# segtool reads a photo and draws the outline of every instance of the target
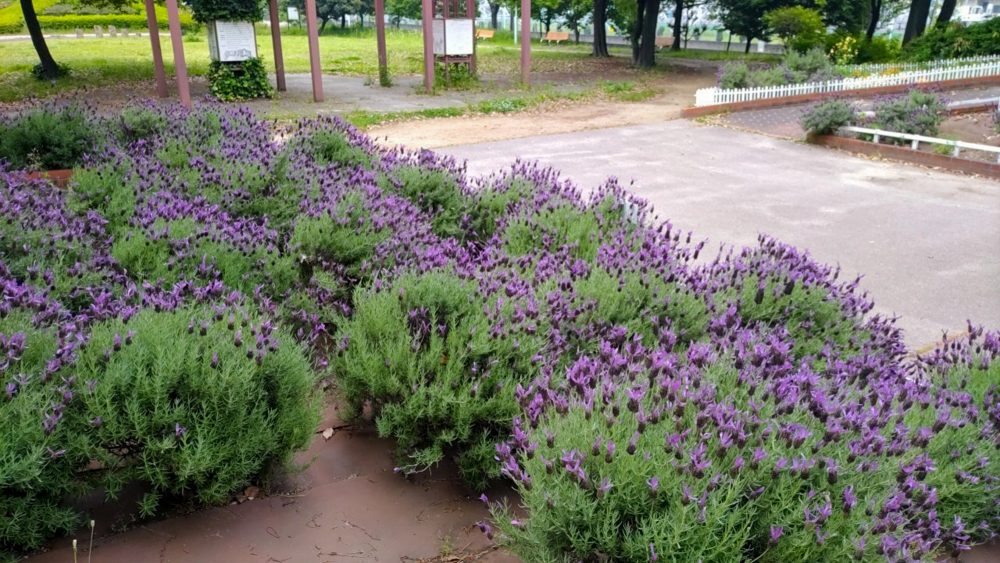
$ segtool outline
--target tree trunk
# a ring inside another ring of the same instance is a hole
[[[359,18],[359,23],[361,28],[364,28],[364,16],[363,12],[358,14]]]
[[[750,51],[752,38],[751,36],[747,36],[745,46],[745,52],[747,55]]]
[[[594,57],[609,57],[607,42],[607,37],[606,28],[608,0],[593,0],[593,48],[592,53]]]
[[[30,35],[32,43],[40,62],[41,72],[39,77],[50,79],[58,78],[60,74],[60,70],[57,64],[53,58],[47,46],[35,11],[31,0],[20,0],[24,21]]]
[[[322,34],[323,31],[328,22],[328,19],[324,18],[320,20],[320,26],[318,30],[318,34]]]
[[[515,22],[514,9],[510,7],[509,11],[509,15],[510,27],[511,32],[514,33],[515,29]]]
[[[660,10],[660,0],[646,0],[642,20],[641,33],[641,40],[637,64],[638,68],[651,68],[655,66],[656,39],[657,23]]]
[[[546,33],[550,32],[551,22],[551,15],[547,15],[543,20],[544,28]]]
[[[925,29],[930,7],[930,0],[912,0],[909,14],[903,40],[904,45],[923,34]]]
[[[498,29],[498,14],[501,7],[500,3],[499,2],[495,3],[489,3],[491,18],[491,28],[495,30]]]
[[[956,0],[943,0],[942,6],[935,25],[943,25],[949,23],[954,13],[956,5]]]
[[[674,12],[673,31],[673,41],[670,49],[678,52],[681,48],[682,19],[685,0],[676,0]]]
[[[630,35],[630,40],[632,48],[632,61],[634,65],[638,65],[644,15],[645,5],[645,0],[637,0],[636,20],[633,23]]]
[[[575,39],[575,43],[578,44],[580,43],[580,31],[579,27],[575,27],[574,30]]]
[[[881,16],[882,0],[870,0],[870,8],[869,21],[866,33],[866,39],[871,42],[877,29]]]
[[[340,20],[341,29],[346,28],[346,14],[342,14]]]

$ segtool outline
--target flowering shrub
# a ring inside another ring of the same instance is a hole
[[[841,100],[829,100],[815,105],[803,114],[801,121],[802,127],[810,135],[825,135],[834,133],[839,128],[850,124],[857,119],[856,112],[849,102]]]
[[[940,124],[945,120],[945,106],[938,96],[918,90],[912,90],[905,96],[889,99],[876,104],[873,117],[868,125],[876,128],[891,131],[929,136],[937,135]]]
[[[314,428],[316,374],[334,374],[350,416],[372,418],[380,434],[396,441],[400,473],[415,473],[452,457],[470,486],[481,489],[500,476],[517,484],[527,511],[518,518],[494,503],[501,540],[529,560],[758,559],[772,561],[926,558],[985,539],[997,530],[999,336],[970,328],[971,338],[918,360],[908,359],[899,332],[850,281],[801,252],[763,235],[753,248],[723,248],[713,257],[691,235],[653,218],[647,205],[612,180],[586,195],[552,171],[521,163],[490,177],[470,179],[456,162],[429,153],[382,149],[335,118],[305,120],[278,134],[244,109],[137,107],[99,122],[104,148],[86,158],[68,193],[0,169],[0,416],[0,443],[15,445],[0,454],[0,549],[28,549],[73,526],[78,515],[65,502],[78,492],[138,479],[150,490],[139,507],[146,515],[179,498],[216,503],[304,444]]]

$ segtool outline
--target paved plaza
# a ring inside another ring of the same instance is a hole
[[[1000,326],[1000,182],[940,172],[909,165],[869,160],[829,149],[682,120],[670,122],[453,147],[441,151],[467,161],[471,173],[484,173],[505,167],[515,156],[553,166],[584,188],[592,188],[612,173],[625,183],[634,179],[633,192],[651,201],[659,215],[708,239],[713,247],[719,243],[753,244],[761,231],[810,251],[819,261],[841,264],[847,274],[864,274],[862,287],[871,293],[881,314],[898,315],[909,346],[921,347],[940,337],[942,330],[962,331],[967,318],[990,326]]]

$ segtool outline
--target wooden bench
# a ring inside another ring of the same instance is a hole
[[[547,42],[551,43],[554,42],[558,44],[563,41],[568,41],[570,37],[569,32],[550,31],[540,40],[543,42]]]
[[[673,45],[674,37],[656,37],[655,41],[655,45],[657,50],[661,50],[665,48],[669,48]]]
[[[487,40],[493,38],[496,30],[488,29],[476,29],[475,34],[475,38],[478,40]]]

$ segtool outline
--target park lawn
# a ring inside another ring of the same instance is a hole
[[[147,37],[107,38],[54,38],[47,41],[56,62],[70,66],[71,76],[54,85],[31,78],[30,70],[38,61],[30,41],[0,42],[0,101],[13,101],[35,96],[44,96],[82,87],[91,87],[152,78],[153,74],[149,41]],[[320,36],[320,49],[323,72],[377,77],[376,41],[372,30],[340,32]],[[415,75],[422,72],[422,42],[419,32],[389,29],[387,36],[390,76]],[[576,63],[585,63],[590,50],[589,45],[533,47],[533,70],[540,72],[572,71]],[[519,47],[510,42],[482,42],[478,47],[480,73],[517,75],[519,67]],[[292,32],[284,35],[282,42],[286,73],[309,73],[308,41],[304,34]],[[185,58],[191,75],[205,75],[209,62],[208,44],[203,32],[184,37]],[[259,53],[269,67],[273,62],[272,46],[267,29],[258,30]],[[168,73],[173,73],[173,55],[168,38],[162,37],[161,42]]]

